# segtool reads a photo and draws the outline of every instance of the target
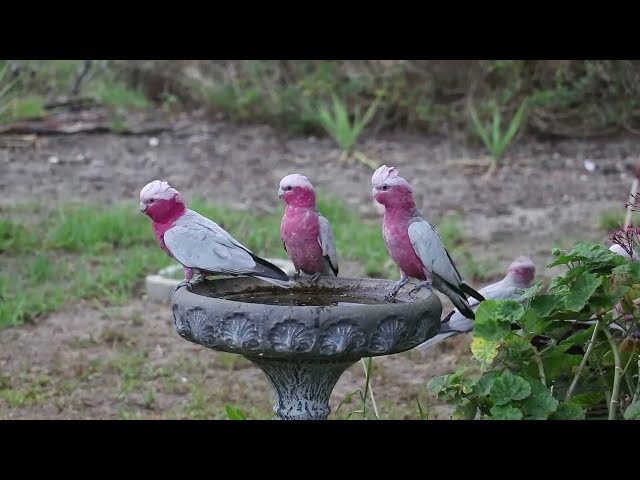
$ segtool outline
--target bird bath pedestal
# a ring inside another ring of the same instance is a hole
[[[437,334],[440,326],[442,306],[438,297],[425,287],[409,297],[405,291],[398,294],[394,303],[384,302],[384,296],[393,286],[393,282],[385,280],[321,277],[313,287],[307,278],[299,278],[297,286],[285,290],[249,276],[211,280],[195,285],[191,291],[184,287],[177,290],[172,297],[172,309],[178,334],[185,339],[212,349],[242,355],[257,365],[269,379],[276,395],[275,411],[277,419],[324,420],[330,415],[329,399],[335,384],[346,369],[362,358],[399,353],[413,348]]]

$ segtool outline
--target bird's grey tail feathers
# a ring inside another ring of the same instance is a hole
[[[284,281],[267,277],[266,277],[255,275],[255,278],[257,278],[269,283],[273,284],[282,288],[289,288],[297,284],[296,283],[296,282],[290,280]]]
[[[279,280],[283,282],[288,282],[289,278],[285,272],[275,265],[251,253],[252,258],[256,262],[256,266],[251,273],[256,276],[260,275],[260,276],[272,279]]]
[[[466,294],[474,298],[480,302],[484,301],[485,299],[481,294],[465,283],[460,284],[460,289]]]
[[[453,331],[449,331],[444,333],[439,333],[430,339],[424,342],[416,347],[417,350],[423,350],[432,346],[440,342],[445,339],[457,334],[461,332]]]
[[[463,316],[472,320],[475,320],[475,315],[468,302],[463,292],[460,288],[453,285],[448,282],[444,281],[439,277],[434,275],[434,286],[449,298],[453,304]]]
[[[333,276],[337,277],[338,275],[338,267],[336,267],[332,264],[329,256],[325,254],[324,259],[325,257],[325,263],[323,267],[323,274],[329,276]]]
[[[450,321],[453,315],[458,311],[452,309],[441,321],[441,325],[438,334],[416,347],[418,350],[422,350],[434,345],[450,337],[465,333],[471,332],[473,329],[473,323],[468,321],[457,321],[457,325],[451,325]]]
[[[453,295],[449,296],[450,299],[463,316],[472,320],[475,320],[475,314],[468,304],[467,300],[463,297],[453,293]]]

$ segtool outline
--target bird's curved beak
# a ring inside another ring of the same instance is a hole
[[[281,198],[284,194],[284,192],[282,188],[279,188],[278,192],[278,196]]]
[[[147,206],[142,202],[140,202],[139,208],[140,206],[140,210],[142,213],[146,213],[146,210]]]
[[[377,192],[377,189],[374,187],[372,190],[372,196],[376,197],[375,196]]]

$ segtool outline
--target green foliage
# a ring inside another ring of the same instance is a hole
[[[12,76],[10,72],[10,67],[8,62],[4,61],[0,64],[0,121],[9,121],[36,118],[42,116],[44,112],[44,99],[40,96],[31,94],[21,95],[19,88],[20,77]]]
[[[540,283],[524,290],[522,300],[487,300],[481,303],[476,313],[471,351],[481,370],[480,376],[473,378],[466,376],[466,366],[453,374],[435,377],[428,382],[427,389],[455,408],[454,417],[460,418],[513,419],[579,419],[596,417],[604,410],[609,410],[608,418],[640,418],[638,356],[639,350],[632,334],[638,330],[640,316],[633,300],[640,295],[640,264],[629,263],[603,246],[580,243],[569,251],[554,250],[555,260],[547,266],[567,265],[567,271],[554,278],[544,293]],[[622,330],[609,326],[614,321]],[[617,304],[621,310],[621,317],[614,308]]]
[[[362,414],[362,420],[366,420],[370,418],[374,418],[379,419],[378,412],[374,410],[373,417],[371,417],[371,410],[368,409],[367,402],[368,395],[372,395],[370,386],[370,382],[372,371],[372,358],[368,357],[366,361],[362,360],[365,370],[365,386],[364,391],[360,389],[356,389],[348,394],[341,400],[336,408],[335,413],[336,417],[343,404],[351,402],[354,396],[358,394],[360,401],[360,408],[349,412],[344,419],[348,420],[354,418],[358,414]],[[421,418],[424,418],[424,413],[418,400],[419,411]]]
[[[449,128],[469,129],[476,134],[484,130],[491,150],[500,156],[513,140],[507,141],[513,120],[504,132],[493,127],[502,121],[502,112],[517,112],[521,98],[530,98],[529,119],[530,131],[560,136],[579,136],[624,130],[636,131],[639,127],[637,113],[640,88],[632,79],[639,75],[640,63],[630,60],[480,60],[458,61],[452,69],[450,61],[398,60],[288,60],[183,61],[167,60],[93,60],[89,71],[80,84],[80,95],[86,94],[117,110],[146,108],[156,103],[169,113],[185,107],[206,105],[242,122],[269,122],[297,134],[322,132],[314,105],[334,95],[351,111],[366,110],[374,97],[381,99],[376,114],[378,128],[411,128],[434,130]],[[78,80],[84,60],[28,60],[12,61],[0,60],[0,121],[40,114],[38,104],[70,94]],[[469,78],[473,78],[473,96],[481,107],[477,113],[480,121],[485,113],[489,114],[488,123],[479,130],[464,107],[470,94]],[[19,72],[13,72],[10,65],[20,65]],[[22,104],[24,98],[36,99]]]
[[[449,61],[391,60],[230,60],[203,61],[183,60],[93,60],[88,73],[79,84],[79,92],[119,111],[147,108],[155,103],[168,113],[184,108],[207,106],[242,122],[268,122],[297,134],[324,132],[317,115],[317,104],[334,95],[350,111],[367,110],[373,98],[379,99],[376,128],[442,130],[451,128],[468,129],[481,137],[495,157],[493,169],[521,127],[514,116],[505,130],[498,128],[504,112],[517,112],[522,98],[530,98],[527,116],[530,131],[559,136],[581,136],[625,130],[635,131],[639,128],[637,112],[640,87],[631,80],[639,75],[640,63],[628,60],[479,60],[457,61],[453,69]],[[41,115],[44,101],[69,96],[79,79],[84,60],[0,60],[0,121]],[[469,120],[469,109],[465,108],[470,94],[469,78],[474,83],[473,96],[479,106],[478,121]],[[122,120],[115,120],[113,126],[122,128]],[[16,73],[12,69],[16,64],[20,67]]]
[[[119,81],[104,81],[96,85],[90,89],[90,95],[94,97],[100,102],[105,105],[119,108],[138,109],[144,109],[150,106],[149,100],[141,90],[135,89]]]
[[[624,414],[624,418],[628,420],[640,420],[640,400],[637,400],[626,409]]]
[[[342,150],[348,154],[352,154],[356,141],[372,118],[380,102],[380,98],[376,98],[369,106],[364,114],[360,116],[360,111],[359,106],[356,106],[354,114],[350,115],[344,102],[335,95],[331,95],[333,101],[332,110],[326,105],[322,104],[317,107],[317,120],[322,127],[330,134]]]
[[[612,232],[617,230],[621,228],[624,223],[625,215],[618,210],[613,211],[606,211],[600,214],[599,218],[599,222],[600,228],[606,232]]]
[[[227,404],[226,406],[225,404],[225,409],[228,419],[233,420],[245,420],[247,419],[244,413],[239,409]]]
[[[492,116],[492,121],[490,126],[486,126],[481,120],[476,110],[473,106],[469,107],[470,118],[475,132],[480,138],[492,156],[492,160],[491,169],[495,169],[509,146],[522,125],[529,103],[526,97],[520,105],[509,123],[506,131],[502,132],[502,114],[498,102],[494,100],[488,102],[488,108]]]
[[[7,120],[14,120],[33,119],[42,117],[45,113],[44,106],[45,102],[43,98],[36,96],[25,96],[11,102],[7,114]]]
[[[57,60],[39,61],[25,60],[12,62],[0,60],[0,121],[13,121],[46,117],[55,111],[56,106],[46,106],[48,101],[68,97],[72,92],[82,95],[83,86],[89,97],[106,106],[113,107],[117,110],[116,117],[112,122],[115,132],[123,129],[121,116],[126,111],[150,108],[151,102],[137,85],[130,85],[119,79],[116,71],[104,68],[104,61],[95,61],[78,84],[81,89],[77,92],[73,91],[80,78],[79,73],[84,61],[70,60]],[[163,103],[174,107],[177,103],[175,97],[163,97]],[[103,62],[102,67],[96,64]]]

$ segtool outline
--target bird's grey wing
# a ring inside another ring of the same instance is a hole
[[[212,220],[192,210],[189,210],[174,224],[179,225],[188,225],[194,223],[215,232],[223,238],[225,238],[228,243],[235,245],[245,250],[250,253],[254,253],[253,252],[234,238],[225,230],[222,227]]]
[[[422,262],[426,270],[435,274],[451,285],[458,287],[462,282],[461,277],[442,241],[439,235],[435,229],[430,223],[423,219],[419,218],[411,222],[408,228],[408,234],[414,250]]]
[[[319,230],[319,236],[318,241],[322,249],[323,255],[329,263],[331,268],[336,276],[338,275],[338,258],[334,236],[330,224],[327,219],[318,212]]]
[[[176,259],[185,266],[211,272],[237,275],[251,272],[257,266],[250,253],[224,235],[222,229],[213,229],[199,223],[181,224],[177,223],[164,233],[164,242]]]

